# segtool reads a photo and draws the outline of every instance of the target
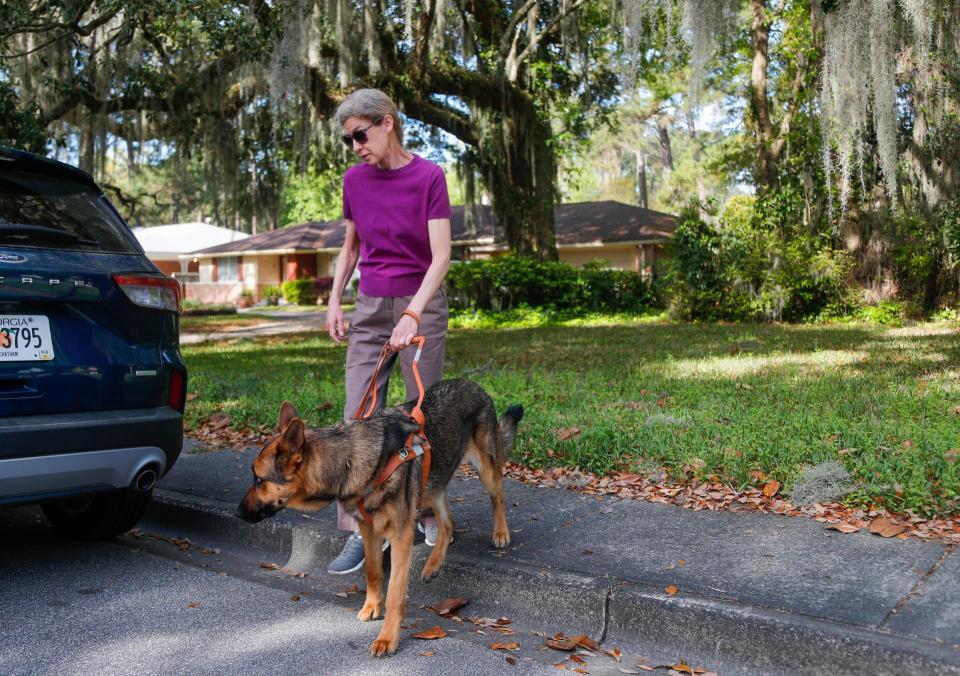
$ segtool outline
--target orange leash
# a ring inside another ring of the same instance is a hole
[[[384,467],[368,487],[365,495],[358,500],[357,508],[366,523],[372,523],[372,519],[364,507],[363,497],[369,496],[385,482],[403,463],[422,457],[421,489],[417,500],[417,513],[419,517],[422,498],[426,491],[431,461],[431,445],[425,434],[425,418],[421,409],[425,392],[419,372],[418,365],[425,342],[425,336],[417,336],[412,340],[411,345],[417,344],[417,350],[412,363],[412,367],[419,395],[410,416],[418,425],[418,430],[409,435],[402,449],[392,456]],[[375,412],[378,397],[377,392],[377,381],[380,370],[393,351],[387,342],[382,349],[372,376],[354,416],[355,419],[368,418]]]

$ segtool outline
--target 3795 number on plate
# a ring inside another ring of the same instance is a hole
[[[54,358],[54,353],[49,323],[49,319],[42,315],[0,315],[0,362],[13,361],[46,361]]]

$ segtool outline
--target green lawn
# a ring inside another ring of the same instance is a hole
[[[600,473],[614,469],[649,471],[665,465],[676,479],[716,475],[738,488],[750,484],[750,470],[760,470],[789,486],[805,465],[837,459],[851,472],[858,486],[847,502],[943,514],[960,512],[960,330],[955,326],[929,324],[893,329],[864,324],[795,326],[685,324],[619,320],[507,329],[457,329],[448,339],[446,376],[477,379],[492,395],[499,409],[516,402],[527,409],[514,458],[534,468],[560,464]],[[189,425],[219,410],[231,416],[235,426],[274,425],[280,402],[289,398],[312,426],[335,423],[343,406],[342,372],[345,350],[321,334],[185,347],[193,398],[187,411]],[[398,377],[391,384],[391,402],[402,398]]]

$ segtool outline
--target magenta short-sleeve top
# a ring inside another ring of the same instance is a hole
[[[445,175],[440,166],[415,154],[411,162],[398,169],[387,170],[365,164],[354,165],[345,173],[343,181],[343,218],[354,221],[360,242],[360,291],[369,296],[408,296],[416,293],[432,260],[428,228],[428,220],[449,218],[451,213]]]

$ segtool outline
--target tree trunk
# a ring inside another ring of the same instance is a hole
[[[647,174],[646,169],[646,154],[641,146],[636,149],[637,177],[637,182],[638,204],[641,208],[648,208]]]
[[[668,128],[669,120],[666,116],[659,116],[656,121],[657,131],[661,152],[661,161],[665,170],[669,171],[673,171],[674,167],[672,152],[671,141]]]
[[[484,129],[480,143],[480,160],[487,183],[493,195],[493,207],[511,252],[544,260],[558,260],[554,230],[554,210],[556,203],[556,159],[550,143],[551,135],[549,120],[542,118],[527,98],[515,95],[504,97],[504,112],[489,113],[485,112],[480,115]]]
[[[756,185],[758,192],[763,193],[775,184],[776,178],[775,163],[770,153],[770,148],[774,135],[770,113],[767,89],[767,77],[769,58],[769,43],[770,23],[767,17],[765,0],[751,0],[753,18],[751,28],[751,40],[754,53],[752,62],[750,88],[750,105],[753,121],[756,156]]]

